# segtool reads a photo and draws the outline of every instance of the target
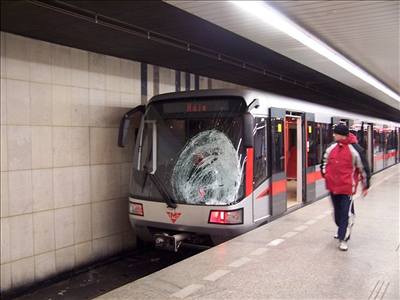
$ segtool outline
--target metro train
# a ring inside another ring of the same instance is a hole
[[[181,243],[204,244],[215,244],[250,230],[277,217],[324,197],[328,194],[319,167],[323,152],[332,141],[332,125],[344,121],[357,137],[360,145],[365,149],[367,159],[374,173],[400,162],[400,124],[351,113],[312,103],[279,95],[251,90],[202,90],[163,94],[153,97],[145,106],[141,105],[127,112],[121,120],[118,142],[120,147],[131,146],[133,161],[130,180],[129,217],[139,239],[154,242],[156,247],[177,251]]]

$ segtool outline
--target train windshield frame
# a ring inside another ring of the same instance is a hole
[[[135,146],[133,167],[130,185],[130,195],[134,198],[151,201],[193,205],[230,205],[241,201],[244,197],[244,172],[245,150],[243,146],[243,116],[247,111],[246,101],[240,97],[214,97],[210,98],[166,100],[151,102],[148,106],[141,122]]]

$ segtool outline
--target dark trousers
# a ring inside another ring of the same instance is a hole
[[[354,215],[354,208],[352,204],[352,199],[351,195],[336,194],[338,195],[331,194],[331,197],[334,208],[334,216],[335,222],[338,227],[338,239],[340,240],[344,240],[345,238],[346,232],[348,225],[349,218],[349,214],[350,210]]]

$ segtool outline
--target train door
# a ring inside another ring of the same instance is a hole
[[[286,179],[285,164],[284,141],[284,124],[286,112],[283,108],[270,108],[270,154],[269,158],[270,164],[270,187],[269,191],[271,207],[271,212],[274,217],[285,212],[287,208],[286,197],[287,199],[286,190]]]
[[[303,159],[303,145],[302,122],[301,116],[297,115],[287,115],[285,119],[285,136],[284,140],[285,150],[285,168],[287,183],[287,208],[300,204],[303,198],[302,192],[303,190],[303,169],[302,165]]]
[[[268,192],[270,187],[270,183],[268,179],[268,155],[269,151],[268,146],[268,120],[266,116],[264,117],[255,117],[255,128],[253,132],[254,136],[254,152],[253,175],[253,189],[254,193],[253,202],[253,222],[259,222],[263,221],[270,216],[270,196]]]
[[[388,128],[384,125],[382,130],[381,137],[381,142],[383,146],[383,152],[382,159],[383,169],[387,168],[388,166]]]
[[[397,135],[396,133],[397,137],[397,157],[396,162],[399,163],[400,161],[400,128],[398,128],[396,129]]]
[[[366,153],[367,160],[372,172],[373,172],[373,131],[372,124],[363,123],[364,131],[364,139],[365,137],[364,145]]]
[[[311,202],[317,200],[317,182],[321,177],[320,169],[319,164],[321,160],[318,156],[318,144],[319,140],[317,136],[319,132],[316,125],[315,119],[315,115],[312,113],[306,113],[305,116],[306,120],[305,127],[305,148],[306,152],[304,156],[304,161],[303,165],[305,170],[305,197],[306,202]]]

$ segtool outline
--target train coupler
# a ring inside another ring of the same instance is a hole
[[[189,238],[190,236],[189,234],[185,233],[181,233],[173,235],[170,235],[166,233],[156,233],[158,234],[154,234],[154,240],[155,246],[156,248],[170,251],[177,252],[179,248],[184,240]]]

